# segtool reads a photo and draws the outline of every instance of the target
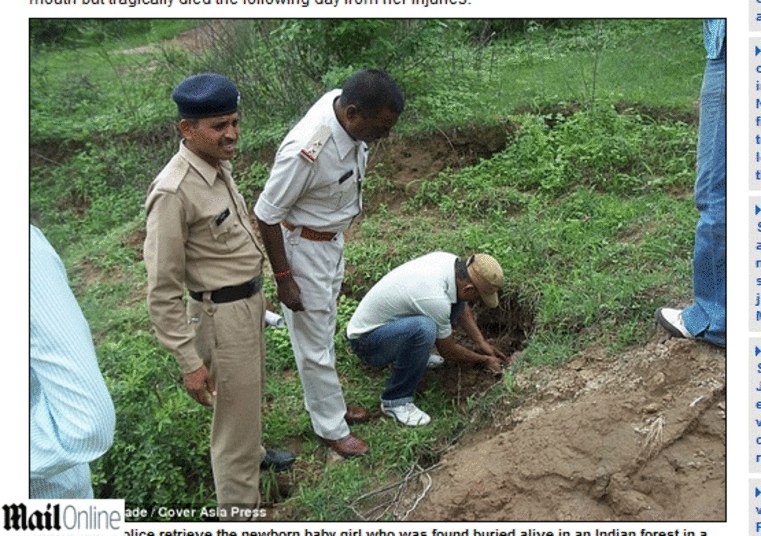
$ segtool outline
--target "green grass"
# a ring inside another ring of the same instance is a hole
[[[402,191],[385,168],[377,167],[367,176],[366,211],[345,251],[347,273],[338,311],[337,366],[347,401],[375,408],[388,372],[366,369],[348,352],[342,332],[364,291],[394,266],[435,249],[462,254],[483,250],[497,257],[505,270],[507,314],[523,318],[528,328],[522,358],[494,388],[449,395],[443,374],[430,373],[416,401],[434,417],[430,427],[406,429],[386,418],[353,428],[372,445],[369,457],[332,464],[312,433],[286,330],[267,329],[267,378],[264,405],[264,443],[270,447],[290,446],[299,450],[299,461],[292,474],[261,476],[266,507],[276,500],[278,513],[290,520],[350,520],[367,511],[391,519],[382,507],[389,493],[363,495],[400,480],[415,465],[429,466],[466,430],[487,426],[494,412],[521,399],[512,381],[522,368],[560,363],[592,346],[614,352],[651,338],[655,307],[689,300],[692,238],[697,215],[692,205],[696,136],[695,107],[703,66],[700,21],[613,21],[580,23],[551,30],[530,22],[523,33],[509,34],[489,44],[476,44],[453,25],[446,49],[437,49],[437,29],[419,41],[421,69],[409,69],[399,82],[413,89],[397,131],[412,143],[419,134],[465,124],[512,125],[506,148],[469,166],[443,171]],[[117,436],[111,451],[93,466],[96,495],[125,498],[128,507],[165,504],[212,505],[214,500],[208,452],[209,411],[194,403],[182,389],[178,366],[153,336],[145,305],[145,271],[141,258],[144,192],[176,147],[170,88],[186,74],[214,64],[208,57],[171,49],[124,55],[120,50],[152,43],[188,27],[189,21],[151,21],[147,30],[74,48],[33,47],[31,57],[31,154],[30,207],[38,223],[65,260],[74,289],[92,329],[100,363],[117,409]],[[295,118],[277,108],[245,111],[236,178],[250,205],[266,179],[272,150]],[[338,64],[320,75],[327,86],[352,66]],[[272,281],[265,282],[265,293],[276,303]]]
[[[116,135],[139,135],[163,128],[176,111],[168,97],[172,87],[182,78],[167,67],[176,53],[175,49],[162,44],[163,40],[173,37],[180,31],[194,28],[198,21],[177,20],[145,20],[132,32],[115,39],[106,34],[95,38],[86,34],[79,37],[84,40],[83,46],[68,48],[57,46],[32,46],[30,52],[30,111],[32,143],[41,145],[55,143],[86,143]],[[149,44],[157,45],[146,49]]]
[[[440,71],[456,84],[433,85],[428,92],[415,98],[399,128],[404,132],[437,127],[451,123],[492,123],[518,108],[536,111],[562,103],[614,102],[619,101],[687,113],[694,112],[703,70],[695,68],[705,62],[699,21],[632,21],[606,20],[598,23],[600,38],[592,39],[588,34],[595,29],[590,21],[572,30],[549,32],[541,30],[498,43],[488,48],[464,48],[440,56]],[[599,48],[599,61],[595,68],[595,54]]]

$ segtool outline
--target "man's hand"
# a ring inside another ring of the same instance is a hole
[[[497,358],[504,362],[508,362],[508,358],[505,354],[495,347],[484,340],[479,346],[480,352],[486,355]]]
[[[487,370],[491,373],[497,375],[502,374],[503,370],[502,369],[502,363],[498,357],[492,356],[487,356],[484,364]]]
[[[285,249],[282,231],[280,222],[268,224],[257,217],[257,222],[273,272],[274,272],[277,285],[277,292],[280,302],[291,310],[295,312],[304,310],[299,288],[292,275]]]
[[[207,406],[212,406],[212,397],[216,396],[216,391],[207,370],[206,366],[202,366],[194,372],[183,374],[183,382],[184,386],[192,398],[201,404]]]
[[[295,312],[304,310],[304,307],[302,303],[299,288],[293,277],[289,275],[288,277],[277,282],[278,297],[281,303],[288,307],[290,310]]]

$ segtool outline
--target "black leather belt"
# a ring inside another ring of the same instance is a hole
[[[250,281],[240,285],[224,287],[211,292],[211,301],[215,303],[226,303],[248,298],[260,291],[262,286],[262,276],[260,275]],[[198,301],[203,301],[203,292],[189,291],[190,297]]]

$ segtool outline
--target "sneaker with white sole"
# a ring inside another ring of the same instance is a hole
[[[403,405],[388,407],[381,403],[381,410],[383,414],[393,417],[399,422],[408,426],[420,426],[428,424],[431,419],[429,415],[418,408],[414,403],[411,402]]]
[[[435,354],[430,354],[427,363],[427,368],[432,369],[441,367],[444,363],[444,358],[439,355]]]
[[[687,329],[684,323],[682,315],[683,309],[663,308],[659,308],[656,312],[656,320],[668,333],[675,337],[689,339],[696,339]]]

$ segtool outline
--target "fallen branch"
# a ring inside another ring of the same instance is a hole
[[[391,511],[394,520],[404,520],[414,511],[431,488],[433,481],[428,473],[442,465],[438,463],[426,468],[422,468],[415,462],[410,468],[403,478],[396,482],[371,491],[355,499],[349,507],[363,520],[376,521],[380,520]],[[421,492],[417,493],[413,505],[401,514],[401,501],[405,491],[409,489],[411,481],[424,476],[428,479]],[[395,490],[393,497],[389,500],[378,505],[364,512],[360,511],[358,507],[359,503],[376,496],[392,491]]]

